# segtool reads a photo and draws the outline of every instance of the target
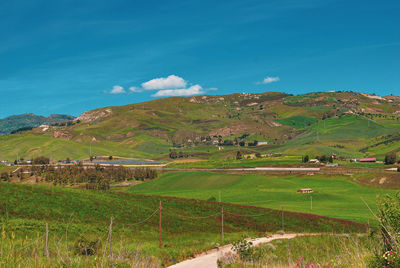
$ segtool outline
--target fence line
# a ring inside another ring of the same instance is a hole
[[[140,224],[148,220],[156,214],[159,210],[159,208],[157,208],[150,216],[143,220],[138,222],[129,224],[125,224],[125,225],[130,226],[132,226]]]

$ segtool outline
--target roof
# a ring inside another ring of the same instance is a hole
[[[361,159],[359,160],[361,161],[376,161],[376,158],[363,158]]]

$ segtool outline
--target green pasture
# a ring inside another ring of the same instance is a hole
[[[156,180],[147,182],[131,187],[128,191],[134,193],[142,193],[200,199],[206,200],[214,197],[218,200],[220,195],[223,202],[258,206],[279,209],[283,206],[285,210],[315,214],[366,223],[375,220],[364,201],[374,210],[376,206],[375,201],[378,194],[393,193],[393,190],[381,189],[362,186],[352,181],[347,176],[337,176],[319,175],[309,176],[305,175],[297,176],[282,175],[284,176],[271,175],[267,176],[254,174],[234,174],[210,172],[171,172],[163,174]],[[311,194],[302,194],[295,192],[301,188],[312,188],[315,192]],[[312,198],[312,210],[311,207],[311,196]]]
[[[290,165],[301,164],[302,159],[301,156],[282,156],[280,157],[271,157],[255,159],[242,159],[238,160],[234,159],[234,157],[226,159],[213,160],[193,162],[172,163],[167,166],[169,168],[230,168],[238,168],[240,167],[247,168],[263,166],[269,166]],[[232,152],[236,155],[237,150]]]
[[[62,246],[64,255],[73,254],[64,251],[72,250],[74,241],[82,234],[98,237],[105,245],[110,223],[110,218],[113,217],[113,251],[135,252],[155,256],[165,263],[172,263],[189,257],[196,253],[212,248],[217,244],[229,243],[243,236],[261,236],[267,232],[276,232],[281,229],[280,211],[257,207],[196,200],[122,193],[82,190],[63,187],[30,185],[0,182],[0,223],[2,239],[0,247],[8,248],[11,253],[45,234],[45,223],[49,223],[50,235],[50,249],[53,255],[57,257],[57,246]],[[363,225],[315,216],[286,212],[284,229],[288,232],[320,232],[324,231],[343,232],[355,232],[365,230]],[[158,249],[159,201],[162,201],[162,248]],[[221,209],[224,208],[225,241],[221,240]],[[13,259],[14,255],[3,255],[0,259],[0,263],[6,258]],[[38,248],[43,248],[41,243]]]

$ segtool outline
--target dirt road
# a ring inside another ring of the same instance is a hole
[[[209,250],[206,254],[202,254],[192,259],[187,260],[171,266],[169,267],[173,268],[217,268],[217,260],[221,255],[232,251],[231,250],[232,245],[231,244],[220,247],[218,250]],[[299,234],[285,234],[283,235],[274,235],[270,237],[257,238],[249,241],[251,241],[255,247],[256,246],[262,243],[267,243],[273,240],[280,239],[291,239],[297,236]]]

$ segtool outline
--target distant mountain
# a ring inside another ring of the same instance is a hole
[[[14,115],[0,120],[0,135],[5,135],[22,130],[26,130],[37,127],[44,124],[49,125],[70,121],[75,119],[75,117],[69,115],[65,115],[53,114],[48,117],[37,115],[30,113],[19,115]]]

